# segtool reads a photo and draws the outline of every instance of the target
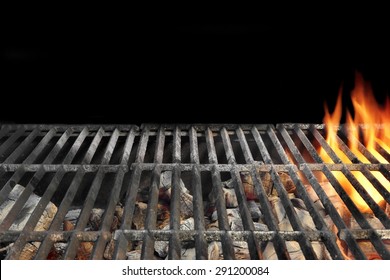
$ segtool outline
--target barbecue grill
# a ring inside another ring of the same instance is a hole
[[[359,150],[371,163],[362,163],[346,145],[346,125],[338,128],[339,147],[353,163],[343,163],[325,140],[325,124],[206,124],[74,125],[2,124],[0,132],[0,202],[2,212],[0,227],[1,254],[3,259],[20,259],[27,254],[29,259],[80,259],[84,249],[84,257],[90,259],[184,259],[190,254],[193,259],[262,259],[270,258],[283,259],[390,259],[390,193],[371,172],[378,172],[389,181],[390,164],[381,163],[360,143]],[[347,178],[369,207],[370,214],[361,212],[333,174],[337,170]],[[383,198],[383,204],[376,203],[355,176],[353,171],[358,171],[366,177]],[[325,149],[334,163],[324,163],[318,152],[319,148]],[[376,150],[389,162],[390,154],[379,143]],[[190,214],[183,218],[183,195],[192,199],[184,202],[190,209]],[[164,208],[161,202],[169,184],[168,201]],[[286,188],[284,175],[294,187],[293,193]],[[230,207],[227,192],[235,198],[235,208]],[[324,189],[323,180],[330,188],[332,195]],[[191,218],[192,225],[185,224]],[[335,195],[339,204],[332,199]]]

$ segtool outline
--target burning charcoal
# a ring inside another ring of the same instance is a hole
[[[218,231],[219,229],[218,224],[218,220],[216,220],[212,222],[208,224],[207,223],[206,229],[211,231],[215,230],[213,231]]]
[[[226,209],[226,212],[228,216],[233,217],[240,218],[240,216],[239,209],[235,208],[228,208],[230,209]],[[211,222],[217,221],[218,219],[218,214],[216,210],[212,213],[211,218]]]
[[[386,203],[385,212],[386,213],[389,218],[390,216],[390,204],[388,203]]]
[[[196,249],[194,248],[185,248],[187,249],[182,249],[181,254],[181,259],[184,260],[196,260]]]
[[[165,258],[167,256],[169,243],[168,241],[155,241],[155,243],[154,247],[155,251],[161,258]],[[181,221],[179,230],[183,231],[184,230],[194,230],[195,224],[194,225],[194,220],[192,217],[185,220]],[[187,247],[193,245],[193,242],[184,242],[184,247]],[[162,230],[169,230],[170,228],[169,224],[162,228]]]
[[[371,242],[369,240],[361,239],[357,241],[360,247],[366,256],[368,260],[373,260],[377,259],[378,260],[382,259]],[[371,213],[363,213],[365,219],[368,221],[372,228],[377,229],[386,229],[383,225],[380,220]],[[350,227],[352,230],[357,229],[362,229],[354,218],[351,218],[351,223]],[[354,258],[353,257],[352,253],[348,250],[348,255],[350,258]],[[390,244],[386,246],[389,251],[390,249]]]
[[[250,256],[249,249],[247,248],[243,248],[235,246],[234,249],[235,255],[237,260],[250,260]]]
[[[41,198],[35,194],[31,194],[14,222],[10,227],[9,230],[22,231]],[[18,184],[16,184],[13,189],[9,194],[7,199],[0,207],[0,224],[2,222],[14,205],[16,201],[22,193],[24,191],[24,187]],[[41,216],[37,224],[34,229],[36,231],[43,231],[48,230],[52,220],[57,211],[57,207],[53,203],[49,202]]]
[[[234,248],[235,247],[237,247],[241,249],[248,249],[248,243],[245,241],[233,241]]]
[[[89,259],[93,250],[94,243],[93,242],[89,242],[85,241],[87,242],[80,242],[75,258],[75,260],[85,260]],[[69,231],[73,230],[75,226],[72,222],[65,220],[63,224],[64,231]],[[65,252],[67,245],[68,244],[65,244],[65,248],[59,246],[55,246],[57,253],[61,253],[59,252],[61,251]]]
[[[168,206],[170,205],[172,186],[172,171],[166,171],[161,174],[159,190],[159,200],[160,204]],[[185,186],[184,182],[180,179],[180,213],[183,219],[189,218],[189,217],[193,216],[193,197]]]
[[[306,205],[304,203],[302,199],[296,198],[291,198],[290,200],[293,206],[299,209],[305,210],[307,211]]]
[[[170,217],[169,205],[159,203],[157,206],[157,228],[160,229],[164,228],[165,226],[169,225]]]
[[[271,174],[268,172],[264,172],[260,171],[259,173],[265,191],[268,196],[278,196]],[[281,171],[278,174],[282,184],[288,193],[296,193],[296,187],[295,185],[288,174],[288,173]],[[251,178],[249,184],[253,185]]]
[[[280,197],[271,197],[270,199],[270,203],[273,211],[275,215],[278,222],[282,221],[286,215],[286,213],[285,209],[282,204],[279,198]]]
[[[241,179],[243,184],[244,190],[248,200],[253,200],[257,201],[258,200],[253,184],[252,178],[249,172],[240,172]],[[277,192],[273,182],[271,174],[268,172],[259,171],[260,176],[265,191],[268,196],[278,196]],[[288,193],[296,193],[296,188],[289,175],[285,172],[280,171],[278,174],[281,181],[284,187]]]
[[[141,258],[141,250],[134,250],[126,253],[127,260],[140,260]]]
[[[195,226],[194,222],[194,218],[191,217],[191,218],[186,219],[181,222],[180,225],[180,230],[194,230]]]
[[[253,220],[254,221],[259,221],[261,219],[262,215],[262,214],[257,203],[255,201],[251,200],[252,201],[248,201],[248,208],[250,213]]]
[[[94,243],[92,242],[80,242],[80,244],[76,255],[75,260],[86,260],[90,259],[91,253],[92,255],[93,247]]]
[[[254,226],[255,230],[258,231],[267,231],[269,230],[267,225],[266,225],[262,223],[256,223],[255,221]]]
[[[67,243],[61,242],[59,242],[54,244],[54,250],[58,256],[63,256],[65,254],[67,247]]]
[[[218,214],[216,209],[212,214],[211,217],[211,222],[217,221],[218,219]]]
[[[133,218],[133,220],[132,221],[135,228],[135,229],[139,230],[140,229],[144,229],[144,224],[146,216],[147,208],[147,204],[142,202],[136,202],[135,207]]]
[[[22,231],[33,212],[37,206],[41,198],[35,194],[31,194],[14,222],[10,227],[9,230]],[[2,222],[14,205],[24,190],[24,187],[18,184],[17,183],[9,194],[7,199],[0,207],[0,224]],[[38,221],[33,231],[47,231],[57,211],[57,207],[53,203],[49,202]],[[32,259],[40,246],[40,242],[31,242],[26,244],[26,245],[22,251],[19,258],[23,260]]]
[[[233,231],[243,231],[244,229],[242,222],[243,221],[239,218],[231,217],[227,220],[229,220],[230,229]]]
[[[247,200],[253,200],[258,201],[254,187],[253,183],[252,178],[249,172],[240,172],[240,175],[243,187]]]
[[[290,223],[280,198],[274,197],[271,201],[271,205],[278,221],[279,230],[284,231],[293,231],[292,225]],[[302,225],[304,231],[312,231],[316,230],[315,225],[308,211],[298,208],[294,207],[296,214]],[[291,258],[295,260],[305,259],[299,245],[296,241],[287,241],[286,244],[287,250]],[[312,242],[313,248],[316,254],[319,259],[330,259],[329,255],[325,248],[324,244],[321,242]],[[264,252],[264,257],[267,259],[276,259],[276,253],[272,244],[273,243],[269,241]]]
[[[166,258],[168,253],[168,248],[169,242],[167,241],[155,241],[154,248],[155,252],[157,253],[159,257],[164,258]]]
[[[75,225],[80,215],[81,211],[81,209],[77,208],[79,209],[73,209],[68,211],[64,219],[65,220],[70,222],[74,225]]]
[[[208,244],[208,260],[219,260],[220,256],[220,252],[219,247],[216,241],[214,241]]]
[[[111,260],[113,256],[115,247],[115,240],[113,239],[111,239],[107,245],[106,247],[103,255],[104,259],[109,260]]]
[[[236,195],[234,189],[231,189],[223,188],[223,190],[226,206],[228,208],[234,208],[238,207],[238,204]]]
[[[89,223],[90,229],[88,230],[95,231],[99,230],[101,224],[101,220],[105,209],[93,208],[90,215],[89,219]]]
[[[288,174],[289,173],[283,172],[278,172],[278,174],[282,183],[284,187],[288,193],[296,193],[296,187],[292,180]]]
[[[193,216],[193,196],[187,193],[180,193],[180,213],[181,217],[185,219]]]

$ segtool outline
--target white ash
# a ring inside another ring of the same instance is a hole
[[[248,201],[247,200],[248,209],[250,213],[253,220],[254,221],[260,221],[258,220],[262,219],[262,214],[259,207],[259,204],[252,200]]]
[[[159,188],[167,190],[172,188],[172,181],[173,183],[172,175],[172,171],[165,171],[161,173],[160,180]],[[189,193],[189,191],[185,186],[185,185],[181,178],[180,181],[180,191],[184,193]]]
[[[24,205],[17,217],[14,221],[8,230],[13,230],[18,231],[23,230],[27,222],[40,201],[41,197],[34,194],[31,194]],[[11,210],[14,205],[23,192],[25,188],[17,183],[9,194],[6,201],[0,206],[0,223],[2,223],[5,218]],[[43,231],[48,230],[49,226],[57,211],[57,207],[53,203],[49,202],[45,208],[38,222],[34,229],[36,231]]]
[[[165,258],[167,256],[168,252],[169,241],[155,241],[154,247],[155,251],[161,258]],[[180,222],[180,225],[179,230],[183,231],[188,230],[194,230],[195,227],[194,222],[194,218],[191,217]],[[166,226],[161,229],[164,230],[169,230],[171,226],[167,225]]]

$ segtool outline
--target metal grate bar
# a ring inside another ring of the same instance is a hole
[[[331,171],[326,168],[325,164],[323,172],[331,184],[352,214],[360,226],[364,229],[372,229],[370,224],[368,222],[342,187]],[[390,255],[383,242],[377,235],[373,234],[370,237],[370,239],[375,248],[382,258],[389,259]],[[330,149],[329,145],[325,141],[318,131],[313,128],[311,128],[312,133],[319,142],[324,149]],[[337,160],[337,157],[334,153],[334,155]]]
[[[33,176],[21,194],[17,199],[17,200],[12,208],[4,219],[0,226],[0,232],[3,231],[8,230],[9,228],[13,223],[16,219],[18,214],[19,214],[26,202],[39,182],[45,174],[44,170],[40,170]]]
[[[3,126],[2,124],[0,132],[0,140],[6,135],[10,132],[9,131],[10,127],[8,126]]]
[[[164,150],[165,140],[164,128],[162,127],[160,127],[157,137],[157,146],[155,152],[154,159],[154,163],[156,163],[161,164],[163,160],[163,154]]]
[[[328,228],[324,220],[320,214],[316,210],[314,203],[309,197],[307,192],[302,182],[294,171],[290,170],[289,174],[293,181],[298,191],[306,206],[306,208],[312,217],[317,229],[325,233],[323,241],[331,255],[332,259],[342,259],[342,254],[334,239],[331,232]],[[296,146],[293,141],[284,127],[278,126],[279,130],[283,138],[287,144],[294,157],[298,163],[304,164],[306,162]],[[282,160],[285,164],[288,164],[288,158],[281,154]],[[304,137],[304,133],[301,133],[300,137]],[[299,132],[303,132],[300,129]]]
[[[95,172],[99,169],[103,169],[106,173],[113,172],[117,172],[119,169],[128,170],[128,165],[112,165],[90,164],[33,164],[29,165],[23,164],[0,164],[0,169],[7,172],[15,172],[19,170],[26,172],[36,172],[41,169],[47,172],[57,172],[60,168],[63,169],[67,172],[75,172],[80,169],[84,169],[86,172],[91,173]],[[144,170],[149,170],[153,169],[151,165],[145,165]],[[191,167],[185,166],[184,170],[190,170]],[[171,170],[174,167],[170,167]]]
[[[111,236],[107,234],[110,230],[114,215],[116,205],[118,204],[119,200],[120,193],[123,182],[124,175],[125,175],[123,170],[119,170],[115,177],[114,186],[111,192],[108,205],[107,204],[106,210],[102,219],[102,223],[101,228],[102,235],[98,239],[94,247],[94,251],[92,255],[92,259],[102,259],[104,251],[108,241]],[[132,128],[129,133],[125,145],[124,150],[121,161],[122,163],[126,163],[129,158],[131,149],[134,142],[134,128]]]
[[[339,231],[345,231],[346,237],[344,240],[347,244],[349,248],[353,248],[353,252],[354,256],[358,259],[364,259],[365,255],[364,254],[353,237],[350,231],[333,204],[315,177],[312,171],[308,166],[308,164],[303,164],[304,160],[300,157],[296,157],[297,161],[302,164],[302,169],[306,177],[309,181],[311,185],[320,199],[322,204],[332,219],[332,220]],[[318,154],[313,146],[304,134],[302,130],[297,126],[295,126],[294,129],[300,139],[313,158],[318,162],[322,162],[321,158]],[[322,163],[322,169],[330,169]]]
[[[45,174],[44,169],[40,168],[34,175],[22,193],[17,200],[17,201],[10,211],[4,219],[2,224],[0,226],[0,230],[7,230],[11,226],[13,222],[16,218],[16,216],[20,211],[29,197],[32,193],[36,186]],[[46,161],[52,161],[57,155],[69,136],[70,130],[67,130],[58,141],[55,148],[51,151],[49,155],[47,156]]]
[[[79,169],[76,173],[64,197],[50,226],[49,231],[59,230],[71,204],[75,196],[83,178],[86,172],[82,169]],[[34,259],[46,259],[52,246],[54,242],[48,235],[43,241],[40,246]]]
[[[221,135],[223,143],[223,145],[225,149],[226,156],[229,164],[231,165],[235,165],[236,163],[236,161],[232,146],[230,141],[228,133],[225,127],[224,126],[221,130]]]
[[[124,176],[124,170],[119,170],[115,175],[115,179],[113,187],[110,195],[109,202],[102,218],[102,222],[100,230],[101,234],[95,243],[92,254],[91,258],[96,260],[97,259],[103,259],[103,255],[107,244],[111,238],[110,229],[113,219],[115,210],[115,206],[116,206],[119,200],[119,196]]]
[[[87,197],[84,204],[75,228],[75,230],[83,231],[88,222],[89,217],[100,189],[105,174],[103,170],[99,168],[91,187],[88,192]],[[118,138],[118,130],[115,130],[111,137],[107,146],[104,153],[102,163],[108,163],[112,154],[116,142]],[[77,253],[77,248],[79,244],[79,240],[72,234],[64,257],[66,259],[74,259]],[[93,147],[96,149],[97,145]]]
[[[251,169],[251,174],[256,192],[258,196],[261,205],[261,209],[263,212],[265,217],[265,221],[269,229],[276,232],[276,233],[273,239],[274,246],[278,259],[290,259],[290,258],[285,242],[283,238],[279,233],[280,231],[276,220],[273,214],[271,206],[266,194],[261,180],[257,171],[256,167],[253,166]],[[252,134],[264,160],[265,160],[265,163],[272,164],[271,158],[266,148],[265,144],[260,135],[259,131],[254,126],[252,129]]]
[[[130,184],[128,189],[123,211],[123,218],[121,228],[121,230],[130,230],[131,228],[135,206],[138,190],[140,180],[142,171],[140,167],[137,167],[132,171]],[[127,240],[122,233],[118,238],[115,248],[113,258],[118,259],[125,259],[126,257]]]
[[[6,200],[9,194],[12,190],[16,183],[14,183],[20,181],[20,180],[24,174],[24,172],[22,168],[18,168],[20,169],[15,170],[15,172],[9,180],[8,180],[0,191],[0,205],[4,203]]]
[[[142,133],[139,146],[138,149],[137,156],[135,161],[136,163],[140,163],[144,162],[144,159],[145,155],[150,132],[148,128],[146,128],[146,129],[142,131]]]
[[[51,151],[47,156],[43,162],[43,164],[47,164],[52,163],[59,153],[69,138],[72,132],[72,130],[71,129],[67,129],[62,135],[59,139],[56,144]]]
[[[359,139],[357,139],[355,135],[350,135],[346,133],[350,131],[356,129],[348,125],[343,125],[342,127],[345,129],[340,130],[341,134],[345,136],[345,138],[349,140],[351,139],[355,142],[360,153],[371,162],[374,163],[379,163],[379,160],[362,144]],[[381,127],[383,128],[377,127],[375,128],[384,130],[387,128],[385,127]],[[388,153],[383,150],[384,153],[382,154],[387,154],[388,156]],[[361,129],[369,129],[367,128],[361,127]],[[378,146],[381,148],[378,144],[377,146]]]
[[[248,142],[247,142],[243,131],[241,127],[238,127],[236,130],[237,135],[239,139],[240,144],[243,151],[246,162],[247,163],[249,164],[254,163],[254,160],[249,147]]]
[[[25,227],[23,232],[16,241],[9,254],[8,258],[14,259],[18,258],[26,242],[26,232],[33,231],[35,226],[40,218],[46,206],[47,206],[58,187],[59,184],[65,174],[65,170],[61,167],[55,175],[52,181],[37,205],[32,214]],[[76,140],[81,140],[75,142],[65,158],[65,163],[71,162],[79,146],[79,142],[83,140],[83,136],[82,135]]]
[[[180,242],[177,231],[180,229],[180,191],[180,180],[181,172],[179,168],[175,165],[173,172],[172,181],[172,188],[170,210],[171,211],[170,218],[170,229],[174,231],[169,241],[168,259],[180,259],[181,255],[181,247]],[[181,154],[180,152],[181,148],[180,135],[180,131],[178,127],[175,126],[173,144],[174,142],[173,153],[173,163],[180,163]]]
[[[383,148],[381,144],[377,143],[376,142],[375,149],[387,160],[385,161],[390,162],[390,153],[384,148]]]
[[[14,174],[3,187],[0,191],[0,205],[4,203],[4,202],[7,198],[8,195],[11,191],[16,181],[17,183],[22,178],[24,171],[19,164],[14,170],[11,170],[16,172]],[[52,135],[48,133],[42,140],[41,142],[36,148],[24,162],[26,164],[33,163],[38,156],[40,152],[50,139],[51,139]],[[7,129],[2,129],[2,131],[8,131],[8,127]],[[50,129],[51,133],[54,133],[54,131]],[[37,167],[36,171],[38,171],[39,167]],[[0,171],[0,175],[2,175],[2,171]]]
[[[221,133],[222,139],[226,153],[227,158],[229,163],[233,165],[230,172],[234,183],[234,187],[237,198],[238,203],[244,229],[244,230],[248,230],[253,231],[255,230],[251,215],[248,209],[246,202],[246,196],[244,192],[242,182],[239,173],[235,167],[235,162],[236,162],[231,142],[227,132],[226,128],[222,128]],[[248,244],[249,252],[252,259],[261,259],[263,258],[260,244],[256,241],[253,235],[249,235],[247,240]]]
[[[248,209],[246,202],[246,196],[244,192],[239,172],[235,169],[233,167],[231,173],[238,202],[240,213],[241,218],[242,216],[242,221],[244,230],[252,232],[255,230],[251,215]],[[263,259],[263,254],[261,248],[261,246],[252,233],[250,234],[247,240],[249,251],[251,259]]]
[[[82,164],[88,164],[91,162],[94,155],[101,140],[103,136],[104,132],[103,128],[101,127],[98,131],[89,147],[85,156],[82,162]]]
[[[375,214],[388,229],[390,221],[387,216],[378,205],[366,190],[351,172],[347,169],[343,168],[342,170],[345,175],[360,195]],[[364,164],[361,172],[368,178],[372,178],[371,179],[370,183],[377,189],[379,193],[384,194],[381,196],[387,196],[387,199],[390,195],[387,191],[373,175],[372,177],[372,173],[367,170],[364,170]],[[361,162],[349,149],[341,139],[337,136],[337,140],[340,148],[348,157],[352,162]]]
[[[189,131],[190,145],[190,153],[191,163],[199,164],[200,163],[199,158],[198,144],[197,137],[197,133],[194,127],[191,127]]]
[[[133,125],[129,132],[125,143],[123,153],[120,162],[121,165],[124,165],[128,163],[130,156],[131,151],[134,143],[135,134],[135,130],[136,130],[134,126]]]
[[[173,169],[172,182],[172,189],[170,205],[170,218],[169,222],[170,226],[170,230],[173,230],[172,234],[169,240],[169,244],[168,259],[172,260],[181,258],[181,247],[180,240],[178,234],[179,229],[180,231],[180,192],[181,194],[180,185],[180,178],[181,174],[179,169],[177,167]]]
[[[207,128],[205,135],[206,139],[206,143],[208,152],[208,157],[210,164],[215,165],[213,164],[218,164],[218,163],[214,141],[212,132],[210,128]]]
[[[152,179],[152,183],[149,189],[149,199],[147,209],[146,219],[145,224],[145,229],[150,230],[156,229],[157,213],[159,190],[161,171],[160,163],[162,163],[164,146],[165,140],[164,132],[164,128],[160,127],[158,134],[157,141],[157,146],[155,152],[154,158],[154,162],[156,166],[153,171]],[[141,259],[153,259],[154,251],[154,239],[149,235],[145,235],[142,246]]]
[[[17,131],[12,134],[0,147],[0,155],[3,155],[12,145],[24,132],[25,131],[23,127],[20,127]]]
[[[281,231],[277,232],[273,231],[230,231],[215,230],[211,231],[207,231],[203,233],[204,237],[207,242],[214,241],[223,241],[224,236],[228,234],[233,241],[244,241],[248,240],[248,236],[253,234],[256,239],[262,241],[272,241],[277,234],[287,241],[297,241],[302,238],[303,235],[311,241],[322,241],[324,233],[319,231]],[[119,235],[123,235],[127,239],[131,241],[141,240],[145,234],[150,234],[157,241],[167,241],[172,234],[172,230],[124,230],[126,231],[119,230],[113,235],[117,238]],[[192,241],[197,237],[197,230],[189,230],[187,231],[182,231],[178,232],[179,237],[181,240]],[[96,232],[83,232],[78,239],[95,240]],[[368,232],[362,232],[359,230],[353,233],[360,239],[361,236],[364,240]],[[381,230],[374,230],[379,235],[387,237],[388,233]],[[64,234],[58,233],[58,239],[63,240],[64,236],[68,236],[68,234]],[[38,234],[33,235],[38,240],[42,238]],[[12,241],[12,236],[6,238]]]
[[[193,208],[195,229],[197,233],[195,239],[196,259],[208,259],[208,247],[205,239],[203,233],[205,232],[204,211],[203,213],[204,206],[202,196],[202,189],[200,172],[197,166],[194,166],[192,172],[193,199]]]
[[[173,156],[172,154],[173,159],[173,163],[180,163],[181,161],[181,131],[179,127],[177,125],[174,130],[173,141]]]
[[[99,169],[88,192],[87,197],[84,204],[79,217],[76,224],[75,231],[83,231],[87,224],[89,219],[90,214],[101,186],[104,176],[104,172],[100,169]],[[65,253],[64,258],[70,260],[75,258],[77,253],[77,249],[79,245],[79,241],[75,235],[76,234],[72,234],[68,243],[68,246]]]
[[[232,237],[228,233],[230,230],[226,209],[226,204],[224,199],[216,199],[215,203],[217,211],[218,219],[219,229],[225,232],[221,237],[222,247],[224,259],[235,259]],[[214,192],[214,197],[220,198],[224,197],[221,187],[222,185],[220,174],[215,167],[213,168],[212,175],[212,179],[213,187],[212,192]]]
[[[123,218],[121,228],[121,230],[130,230],[131,228],[137,195],[141,176],[142,170],[139,164],[143,162],[145,155],[148,140],[149,136],[149,129],[147,126],[142,132],[140,140],[137,151],[137,155],[135,161],[137,164],[133,170],[131,174],[131,178],[129,187],[126,193],[126,198],[123,211]],[[128,241],[122,233],[118,238],[116,243],[113,257],[116,259],[126,259],[126,250]]]
[[[22,143],[18,145],[18,146],[4,161],[4,163],[9,163],[16,162],[16,160],[22,156],[22,153],[25,148],[30,144],[37,135],[39,133],[39,129],[34,129],[23,141]]]
[[[7,259],[18,259],[27,241],[26,233],[33,231],[41,216],[57,188],[66,172],[62,169],[57,172],[51,182],[44,194],[40,199],[32,214],[23,229],[23,231],[15,242],[7,256]]]
[[[23,162],[23,163],[28,164],[32,164],[38,156],[44,149],[55,134],[57,132],[55,128],[52,128],[47,132],[40,142],[30,154]]]
[[[119,137],[119,130],[117,129],[115,129],[113,133],[107,146],[106,146],[103,158],[101,162],[101,164],[106,165],[104,164],[109,164],[109,162],[113,153],[115,146]]]
[[[276,189],[282,202],[284,206],[289,220],[294,230],[303,231],[303,228],[301,223],[288,196],[287,192],[283,186],[279,176],[275,170],[271,169],[271,174],[272,178],[276,184]],[[281,157],[284,162],[288,163],[289,161],[286,154],[273,129],[268,128],[267,132],[280,157]],[[299,243],[303,253],[307,259],[316,259],[318,258],[311,244],[308,239],[303,236]]]
[[[362,171],[365,169],[371,171],[381,171],[384,176],[388,179],[389,175],[387,174],[390,169],[390,164],[366,164],[360,163],[362,164],[356,163],[358,164],[350,164],[342,163],[344,164],[336,163],[326,163],[327,166],[329,170],[334,171],[341,171],[344,169],[346,169],[350,171]],[[321,171],[323,168],[323,164],[325,163],[305,163],[310,170],[315,171]]]
[[[84,128],[78,136],[76,140],[72,146],[70,150],[63,161],[64,164],[71,164],[76,154],[79,150],[81,145],[87,136],[89,132],[87,128]]]
[[[148,233],[144,237],[142,245],[141,259],[145,260],[149,260],[153,259],[154,251],[154,240],[153,236],[148,232],[151,230],[155,230],[156,228],[157,210],[158,202],[159,186],[161,173],[161,169],[160,165],[156,165],[155,169],[153,170],[152,179],[152,183],[149,189],[147,212],[145,223],[145,228]]]

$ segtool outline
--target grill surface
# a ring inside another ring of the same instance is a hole
[[[343,250],[348,249],[350,258],[365,259],[369,256],[359,242],[363,240],[370,243],[380,258],[389,259],[390,220],[387,212],[374,201],[355,177],[353,171],[360,171],[382,196],[386,203],[390,203],[390,192],[372,175],[371,171],[378,171],[389,181],[390,164],[379,163],[361,143],[359,149],[371,163],[361,163],[345,144],[345,127],[340,126],[338,138],[340,147],[351,160],[351,164],[343,163],[325,141],[324,125],[301,124],[255,125],[251,124],[165,125],[145,124],[140,126],[130,125],[5,125],[0,126],[0,205],[6,202],[11,191],[18,185],[25,187],[10,211],[4,216],[0,226],[1,251],[3,259],[19,259],[26,244],[34,244],[38,248],[31,258],[38,259],[48,259],[55,244],[67,243],[61,258],[74,260],[82,243],[92,242],[91,259],[103,259],[108,245],[113,244],[112,259],[126,259],[129,248],[134,242],[141,242],[140,259],[152,259],[156,257],[155,246],[158,241],[168,241],[167,259],[181,259],[188,246],[195,248],[195,259],[208,259],[208,243],[215,241],[221,242],[221,255],[223,259],[237,259],[235,244],[240,241],[246,243],[250,259],[264,259],[264,250],[271,242],[278,259],[292,259],[287,243],[295,240],[305,259],[320,259],[314,247],[315,242],[320,241],[331,259],[343,259],[347,257]],[[163,172],[172,171],[172,188],[169,209],[169,228],[158,228],[156,222],[158,213],[160,180]],[[361,213],[333,175],[333,171],[341,171],[371,208],[372,214],[380,223],[380,227],[373,227],[365,215]],[[258,172],[269,174],[293,230],[280,230],[278,222]],[[240,172],[249,172],[267,231],[256,228],[251,215]],[[279,171],[287,173],[296,187],[297,193],[316,227],[309,231],[303,224],[289,195],[283,186]],[[243,230],[232,230],[221,186],[227,180],[231,180],[237,200]],[[193,198],[194,229],[181,230],[180,218],[181,180],[185,184]],[[319,174],[325,175],[360,228],[350,228],[319,182]],[[14,230],[9,229],[23,212],[24,206],[33,193],[40,198],[23,229]],[[134,215],[140,194],[148,197],[143,230],[134,228]],[[58,208],[47,230],[34,230],[46,207],[51,202]],[[214,197],[219,230],[207,230],[206,213],[210,197]],[[307,192],[307,185],[312,186],[336,230],[331,229]],[[72,209],[82,209],[72,230],[63,230],[64,219]],[[92,230],[87,230],[92,209],[103,209],[99,227]],[[119,227],[113,230],[112,226],[118,204],[122,206],[123,212]],[[324,148],[335,163],[325,164],[317,152],[319,147]],[[378,145],[377,150],[389,162],[390,154]]]

